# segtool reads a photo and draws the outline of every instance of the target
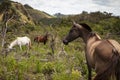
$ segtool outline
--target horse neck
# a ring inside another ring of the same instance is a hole
[[[47,39],[48,37],[48,35],[45,35],[44,38]]]
[[[82,32],[82,36],[81,36],[84,42],[87,43],[87,40],[88,42],[90,32],[85,30],[80,31]]]
[[[9,48],[13,48],[16,44],[17,46],[17,40],[15,40],[10,44]]]
[[[95,42],[94,41],[102,39],[95,33],[87,31],[83,31],[82,34],[83,34],[82,37],[85,43],[86,43],[91,40],[91,41]]]

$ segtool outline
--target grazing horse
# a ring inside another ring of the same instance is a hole
[[[13,41],[12,41],[8,47],[9,50],[13,49],[14,46],[18,45],[22,51],[22,47],[20,46],[25,45],[26,45],[29,50],[31,47],[31,42],[30,38],[29,38],[26,36],[22,37],[18,37]]]
[[[96,75],[94,79],[95,80],[120,80],[120,45],[117,41],[109,39],[104,40],[100,38],[98,34],[94,33],[90,27],[86,24],[84,23],[78,24],[74,22],[74,23],[71,29],[70,30],[69,34],[67,35],[63,41],[64,44],[66,45],[70,42],[78,38],[79,37],[81,37],[86,45],[85,46],[85,54],[87,63],[88,71],[88,80],[92,80],[91,76],[92,76],[91,74],[92,68],[95,69],[96,73]]]
[[[34,39],[35,42],[40,43],[40,42],[44,43],[44,46],[48,40],[48,33],[47,33],[43,36],[36,36]]]

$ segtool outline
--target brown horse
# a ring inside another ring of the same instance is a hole
[[[86,24],[82,23],[80,24],[74,23],[72,28],[71,28],[69,33],[65,38],[63,41],[63,43],[67,45],[70,42],[74,40],[79,37],[81,37],[85,43],[86,44],[85,48],[85,52],[86,58],[88,69],[88,80],[89,80],[93,79],[90,77],[92,76],[91,74],[92,68],[95,69],[96,73],[96,75],[94,79],[95,80],[120,80],[120,45],[117,41],[109,39],[107,40],[103,40],[97,35],[99,34],[94,33],[90,27]]]
[[[39,43],[41,43],[39,42],[44,43],[44,46],[48,40],[48,33],[47,33],[43,36],[36,36],[34,39],[34,41]]]

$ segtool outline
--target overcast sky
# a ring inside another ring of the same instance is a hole
[[[78,14],[82,12],[83,11],[92,12],[99,11],[103,12],[105,11],[111,13],[115,14],[113,15],[119,15],[120,17],[120,0],[11,0],[14,1],[19,2],[23,4],[28,4],[35,9],[37,9],[48,13],[52,15],[53,14],[57,13],[68,14]]]

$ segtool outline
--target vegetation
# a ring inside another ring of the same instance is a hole
[[[83,11],[81,14],[75,15],[65,15],[62,17],[47,18],[41,17],[40,16],[40,12],[36,14],[36,10],[35,10],[31,7],[28,5],[25,6],[28,10],[24,11],[24,7],[20,9],[21,5],[20,3],[15,3],[16,5],[19,4],[18,9],[17,8],[12,6],[13,4],[8,8],[8,12],[14,11],[8,15],[12,15],[15,11],[15,14],[13,15],[22,16],[22,19],[20,16],[16,21],[16,18],[12,18],[8,23],[7,25],[8,25],[6,34],[4,50],[0,47],[0,80],[87,80],[87,70],[85,57],[84,50],[84,44],[81,39],[78,39],[74,41],[67,46],[63,45],[62,41],[64,37],[68,32],[71,26],[72,26],[72,22],[73,20],[77,22],[78,23],[82,23],[84,22],[91,26],[92,29],[100,35],[103,39],[109,38],[116,39],[119,43],[120,41],[120,18],[112,15],[111,13],[103,12],[94,12],[88,13]],[[23,50],[21,51],[18,46],[15,46],[15,50],[13,50],[9,52],[5,51],[5,50],[10,42],[14,40],[14,39],[19,36],[27,36],[31,38],[32,42],[32,48],[28,51],[26,51],[26,46],[22,46]],[[33,40],[36,35],[43,35],[47,32],[50,34],[49,37],[47,44],[45,45],[42,43],[38,44],[33,41]],[[2,21],[4,9],[3,7],[2,9],[3,12],[0,13],[0,31],[2,31],[2,27],[4,27],[5,26],[4,21]],[[36,18],[38,22],[30,21],[35,24],[31,24],[28,19],[28,15],[31,18],[35,17],[34,20],[35,20],[36,16],[31,16],[33,13],[39,16],[40,18]],[[24,24],[21,22],[25,20],[29,21]],[[32,13],[28,14],[29,9]],[[95,73],[93,72],[92,74],[94,78]],[[0,38],[0,41],[2,41],[2,38]],[[0,45],[2,45],[2,42],[0,42]],[[44,14],[48,16],[50,15]]]

